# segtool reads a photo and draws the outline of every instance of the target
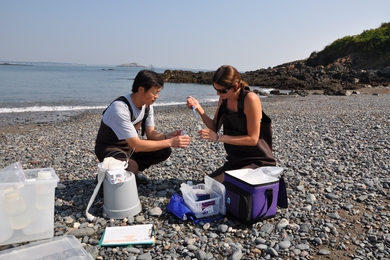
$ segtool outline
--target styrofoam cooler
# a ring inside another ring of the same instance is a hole
[[[226,171],[225,175],[224,184],[226,188],[226,212],[237,218],[245,221],[249,223],[273,217],[276,215],[277,210],[279,186],[279,178],[270,175],[266,176],[261,174],[256,174],[255,178],[248,178],[249,174],[255,170],[251,169],[241,169],[239,170]],[[275,170],[279,171],[279,170],[283,171],[283,169],[279,167],[275,167]]]
[[[139,199],[135,176],[132,172],[126,171],[124,181],[120,183],[111,183],[109,179],[105,178],[103,182],[103,190],[104,196],[103,213],[107,215],[107,217],[117,219],[122,219],[126,217],[133,216],[137,214],[141,211],[142,207]]]
[[[55,189],[59,180],[53,168],[42,168],[23,170],[20,168],[13,171],[0,171],[0,245],[4,245],[42,239],[54,237],[54,211]]]

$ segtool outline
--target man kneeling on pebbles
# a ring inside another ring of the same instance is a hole
[[[155,130],[153,104],[157,99],[160,92],[163,88],[164,81],[160,75],[153,71],[147,70],[141,70],[135,78],[132,87],[132,93],[118,98],[115,100],[104,110],[99,130],[97,135],[95,147],[95,154],[101,163],[106,157],[113,157],[119,160],[124,160],[128,161],[128,165],[127,170],[136,175],[137,184],[144,184],[148,181],[146,177],[139,175],[139,172],[144,170],[154,164],[160,163],[168,158],[171,153],[171,147],[180,148],[184,148],[188,146],[190,142],[190,137],[186,135],[181,135],[183,130],[178,130],[168,133],[160,133]],[[137,133],[141,129],[141,135],[146,134],[147,139],[141,139]]]

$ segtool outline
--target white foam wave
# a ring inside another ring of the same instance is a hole
[[[185,102],[177,102],[179,101],[165,102],[159,103],[159,101],[155,101],[157,102],[153,105],[156,106],[165,106],[178,105],[182,105],[187,103]],[[212,102],[216,102],[219,100],[214,98],[210,98],[209,99],[205,99],[198,101],[201,103]]]
[[[178,105],[187,104],[184,102],[173,102],[175,101],[169,102],[167,102],[159,103],[157,100],[156,103],[153,104],[153,106],[165,106]]]
[[[5,113],[13,113],[34,112],[38,112],[69,111],[89,110],[100,109],[104,109],[108,106],[30,106],[28,107],[10,107],[0,108],[0,114]],[[185,102],[178,102],[174,101],[170,102],[165,102],[159,103],[158,101],[153,105],[156,106],[167,106],[182,105],[187,103]],[[218,99],[205,99],[201,101],[204,102],[211,102],[218,101]]]
[[[0,113],[12,113],[33,112],[41,112],[60,111],[71,111],[84,110],[99,109],[103,109],[107,107],[105,106],[32,106],[30,107],[20,107],[4,108],[0,108]]]
[[[272,90],[275,90],[272,88],[265,88],[254,86],[250,86],[251,91],[252,90],[256,89],[268,95],[269,95]]]

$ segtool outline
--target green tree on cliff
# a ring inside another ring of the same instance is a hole
[[[336,40],[331,44],[326,46],[323,51],[317,53],[313,52],[308,60],[308,65],[314,66],[317,65],[326,65],[333,62],[338,59],[348,57],[351,61],[351,65],[356,68],[369,69],[379,69],[390,66],[390,23],[383,23],[380,27],[376,29],[365,30],[361,34],[352,36],[346,36]]]

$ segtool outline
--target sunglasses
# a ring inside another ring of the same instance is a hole
[[[215,90],[219,93],[224,94],[229,93],[227,92],[231,89],[230,88],[220,89],[218,89],[213,86]]]

